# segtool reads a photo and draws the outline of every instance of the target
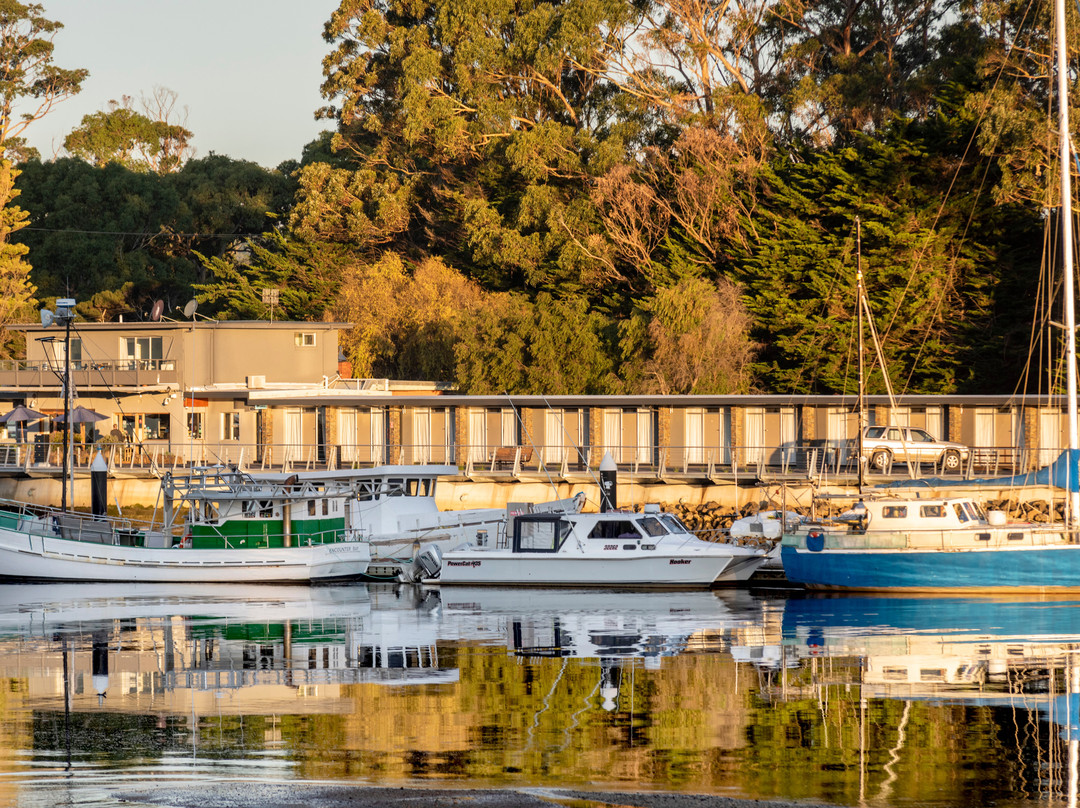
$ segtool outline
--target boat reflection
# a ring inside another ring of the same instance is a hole
[[[992,700],[1003,696],[1009,703],[1034,676],[1065,668],[1080,654],[1080,600],[922,597],[813,596],[787,601],[783,617],[783,645],[801,658],[856,658],[861,660],[861,682],[864,697],[887,696]]]
[[[349,709],[339,689],[353,682],[411,683],[456,681],[457,671],[439,660],[433,621],[413,588],[330,587],[131,585],[119,592],[115,584],[0,586],[0,676],[25,682],[25,691],[34,708],[64,707],[73,710],[201,714],[244,713],[263,714],[296,711],[298,698],[305,699],[304,710],[317,712]]]
[[[262,776],[299,781],[673,790],[763,799],[816,800],[833,804],[1026,806],[1073,799],[1076,784],[1080,686],[1080,599],[1025,600],[961,598],[772,596],[748,591],[635,592],[422,587],[389,584],[323,588],[289,587],[49,586],[0,586],[0,802],[15,803],[49,771],[59,780],[72,769],[110,776],[247,777],[255,765]]]
[[[640,660],[649,668],[659,668],[661,658],[688,652],[724,652],[760,636],[763,629],[762,603],[744,591],[625,592],[597,590],[533,590],[454,587],[441,591],[443,626],[458,625],[457,634],[474,638],[480,634],[502,634],[510,654],[521,657],[572,657]]]
[[[897,774],[890,768],[901,758],[914,705],[925,705],[927,709],[962,708],[955,721],[978,715],[994,734],[1012,729],[1017,760],[1033,755],[1041,775],[1031,786],[1038,792],[1077,806],[1080,729],[1080,599],[899,596],[850,596],[836,597],[807,596],[786,602],[782,624],[783,655],[810,662],[809,677],[787,693],[772,692],[781,701],[810,698],[823,705],[837,687],[857,688],[861,741],[868,709],[876,708],[872,732],[895,735],[889,750],[890,764],[878,766],[877,800],[889,799]],[[860,757],[860,800],[867,799],[871,779]],[[893,702],[904,705],[899,718],[884,722],[879,719]],[[1029,716],[1038,716],[1050,733],[1032,727]]]
[[[454,648],[460,645],[505,646],[510,655],[526,658],[573,657],[603,660],[613,677],[626,662],[657,670],[663,657],[679,654],[728,651],[756,641],[764,629],[761,605],[746,593],[681,592],[533,591],[456,588],[444,593],[401,584],[334,587],[131,585],[120,590],[113,584],[0,586],[0,676],[27,681],[26,691],[35,707],[60,706],[61,698],[68,709],[177,712],[187,715],[295,712],[297,697],[312,697],[303,711],[332,712],[350,708],[339,688],[361,682],[416,685],[457,682]]]

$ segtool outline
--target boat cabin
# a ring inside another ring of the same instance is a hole
[[[303,475],[273,475],[255,476],[216,467],[198,469],[189,477],[166,482],[167,520],[171,520],[177,503],[188,504],[184,540],[197,549],[232,547],[273,547],[333,543],[347,536],[354,537],[398,531],[401,516],[438,511],[434,497],[437,477],[447,471],[445,466],[415,467],[387,466],[364,470],[308,473]]]
[[[617,511],[594,514],[528,514],[515,517],[511,529],[511,547],[514,553],[554,553],[560,550],[567,538],[573,535],[583,542],[605,542],[622,543],[622,549],[653,549],[657,541],[671,534],[684,539],[693,537],[675,515],[660,512],[658,506],[647,506],[644,513],[621,512]]]
[[[843,515],[840,519],[849,523],[852,529],[900,531],[905,530],[951,530],[990,524],[990,519],[982,505],[973,499],[963,498],[944,498],[946,499],[880,500],[859,501],[854,508]]]

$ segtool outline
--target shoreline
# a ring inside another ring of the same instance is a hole
[[[839,808],[833,804],[813,799],[752,799],[709,794],[660,791],[593,791],[570,788],[509,787],[503,788],[472,788],[405,786],[400,787],[315,783],[284,784],[235,781],[202,784],[176,783],[114,793],[114,797],[127,804],[181,808],[264,808],[268,805],[302,804],[307,808],[374,808],[391,804],[399,808],[457,808],[464,802],[477,808],[550,808],[554,804],[569,808],[602,808],[609,806],[624,808],[778,808]]]

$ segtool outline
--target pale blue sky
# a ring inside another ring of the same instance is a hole
[[[65,24],[55,39],[55,65],[65,68],[87,68],[91,73],[80,94],[57,105],[50,114],[27,129],[28,140],[48,159],[61,152],[64,137],[88,114],[104,109],[110,99],[151,94],[157,85],[177,92],[179,106],[188,108],[187,127],[193,131],[197,157],[213,153],[254,161],[270,169],[287,159],[299,159],[303,146],[333,124],[313,119],[320,104],[321,60],[330,48],[322,39],[322,28],[340,0],[39,0],[44,6],[46,18]]]

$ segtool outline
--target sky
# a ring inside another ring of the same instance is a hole
[[[314,120],[314,113],[324,102],[320,94],[322,58],[331,47],[321,39],[323,27],[340,0],[38,0],[44,7],[44,16],[65,25],[54,37],[54,65],[65,69],[86,68],[90,74],[79,94],[58,104],[48,115],[27,128],[26,137],[46,160],[61,155],[64,137],[81,122],[83,116],[105,109],[109,101],[127,95],[137,99],[161,86],[177,93],[178,108],[187,107],[186,127],[193,132],[196,157],[220,154],[273,168],[286,159],[299,159],[304,145],[333,123]]]

